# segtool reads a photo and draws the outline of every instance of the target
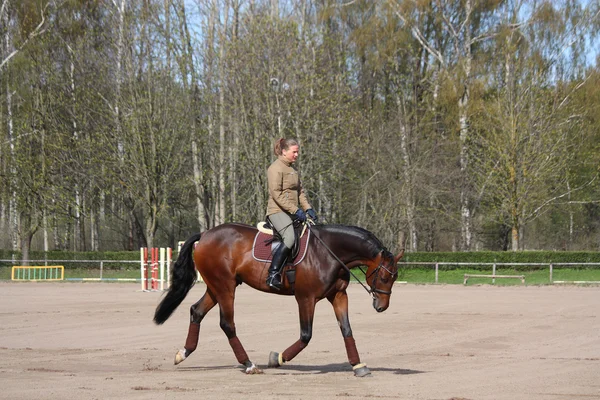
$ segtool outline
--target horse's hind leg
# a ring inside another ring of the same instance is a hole
[[[207,290],[200,300],[191,306],[190,311],[190,323],[187,337],[184,349],[182,349],[176,354],[174,364],[177,365],[187,358],[190,354],[196,350],[199,338],[199,334],[200,324],[206,314],[215,306],[216,302],[211,292]]]
[[[355,376],[362,377],[370,375],[370,371],[365,364],[361,363],[349,321],[348,312],[348,298],[345,290],[334,293],[328,299],[332,305],[343,336],[349,362],[353,369]]]
[[[220,308],[220,327],[226,335],[229,340],[229,343],[239,363],[244,365],[246,368],[245,372],[248,374],[259,374],[263,372],[251,361],[250,361],[248,356],[236,333],[234,318],[234,296],[228,296],[223,299],[219,298],[218,300]]]

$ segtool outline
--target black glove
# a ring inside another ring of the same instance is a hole
[[[308,209],[306,212],[306,213],[310,219],[311,219],[316,223],[318,220],[318,218],[315,211],[312,209]]]
[[[305,212],[301,209],[299,208],[295,213],[296,219],[300,221],[301,222],[305,222],[306,220],[306,216]]]

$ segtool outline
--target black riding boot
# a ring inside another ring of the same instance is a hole
[[[287,248],[282,242],[278,247],[275,252],[270,266],[268,272],[268,276],[266,280],[267,285],[277,290],[281,290],[282,286],[281,272],[290,253],[291,249]]]

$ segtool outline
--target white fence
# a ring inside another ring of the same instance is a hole
[[[439,283],[439,275],[440,267],[446,266],[473,267],[489,266],[490,277],[494,276],[499,277],[497,271],[497,267],[514,266],[521,267],[525,266],[538,267],[548,267],[549,283],[559,284],[561,283],[600,284],[598,281],[555,281],[553,276],[555,268],[564,267],[600,267],[600,263],[473,263],[451,262],[400,262],[399,266],[407,265],[428,266],[434,269],[435,275],[435,283]],[[103,278],[104,266],[112,264],[135,264],[140,265],[140,261],[128,260],[30,260],[31,265],[72,264],[98,265],[99,275],[97,278],[66,278],[66,280],[73,281],[132,281],[141,282],[139,278],[124,279],[120,278]],[[8,264],[17,265],[21,261],[13,260],[0,260],[0,262]]]
[[[475,266],[479,267],[484,266],[489,266],[491,270],[489,277],[492,277],[493,281],[495,280],[494,276],[499,277],[496,272],[498,266],[517,266],[521,267],[525,266],[540,267],[548,267],[549,271],[549,283],[581,283],[600,284],[600,282],[594,281],[574,281],[570,282],[564,281],[554,281],[553,279],[554,267],[580,267],[582,266],[587,267],[600,267],[600,263],[473,263],[451,262],[401,262],[400,265],[411,265],[432,266],[435,271],[435,283],[439,283],[439,270],[440,266]]]

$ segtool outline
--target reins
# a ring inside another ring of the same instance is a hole
[[[356,279],[367,292],[369,294],[372,296],[374,292],[385,294],[392,294],[389,292],[377,289],[371,289],[364,285],[356,275],[352,272],[350,268],[348,268],[344,262],[340,260],[328,246],[313,232],[313,236],[317,238],[319,241],[325,248],[342,266],[350,275]],[[378,271],[378,269],[382,266],[381,264],[367,277],[365,272],[359,266],[359,268],[364,275],[366,280],[374,273]],[[307,222],[308,229],[312,232],[311,224],[315,224],[312,222]]]

